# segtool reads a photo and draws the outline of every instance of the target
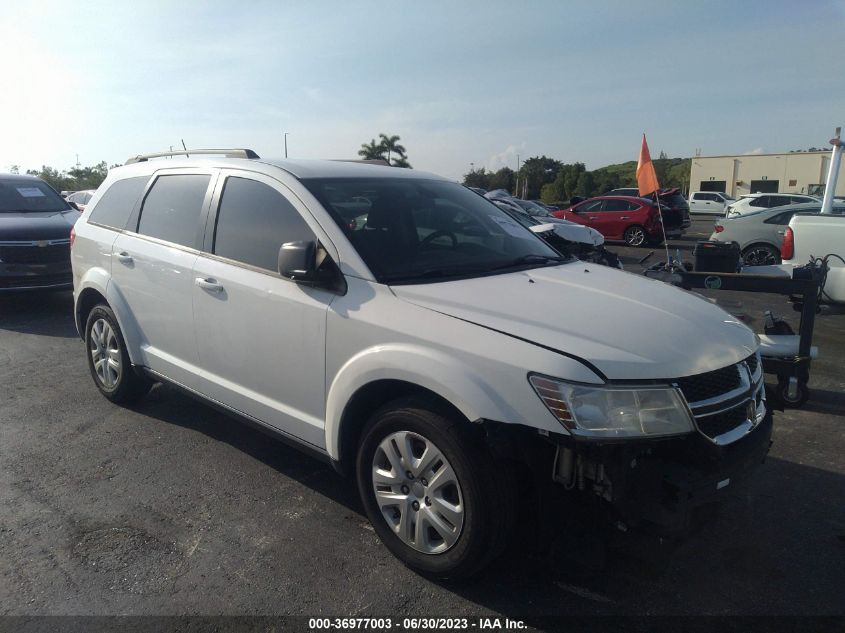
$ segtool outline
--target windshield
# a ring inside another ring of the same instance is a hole
[[[519,199],[515,199],[516,203],[529,213],[532,215],[548,216],[549,214],[548,210],[533,202]]]
[[[65,211],[71,207],[48,185],[44,181],[29,179],[5,179],[0,179],[0,213],[7,212]]]
[[[403,178],[357,179],[307,179],[302,182],[329,212],[379,281],[393,283],[408,283],[452,277],[471,276],[560,263],[561,256],[530,231],[492,203],[458,184],[444,181]]]

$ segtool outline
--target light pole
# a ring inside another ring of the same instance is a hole
[[[840,165],[843,147],[845,144],[841,140],[841,128],[837,127],[835,131],[835,137],[829,141],[833,147],[830,161],[829,168],[821,210],[821,214],[831,214]]]
[[[471,172],[469,173],[474,173],[474,162],[470,162]]]
[[[285,131],[284,136],[284,144],[285,154],[285,158],[288,158],[288,154],[287,137],[289,133]]]

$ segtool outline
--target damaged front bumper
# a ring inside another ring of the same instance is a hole
[[[601,441],[583,440],[563,435],[538,435],[536,431],[523,427],[519,430],[510,425],[491,423],[485,425],[489,442],[497,455],[524,463],[532,470],[537,483],[553,481],[555,486],[540,486],[548,492],[564,493],[574,501],[586,502],[606,515],[607,519],[622,529],[648,527],[663,533],[679,532],[694,526],[699,508],[719,501],[742,483],[755,468],[764,461],[771,444],[773,421],[770,411],[753,430],[729,444],[718,445],[698,431],[674,438],[619,441]]]

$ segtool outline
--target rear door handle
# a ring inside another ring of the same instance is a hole
[[[116,255],[118,261],[128,264],[133,262],[133,257],[124,251]]]
[[[777,234],[781,235],[785,235],[785,230],[779,230],[778,229]]]
[[[211,278],[199,278],[199,277],[194,280],[198,286],[210,292],[215,292],[215,293],[223,291],[223,286]]]

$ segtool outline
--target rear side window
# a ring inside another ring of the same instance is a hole
[[[771,206],[770,201],[770,196],[761,196],[756,198],[752,198],[750,202],[749,201],[749,206],[764,208],[768,208]]]
[[[629,211],[637,208],[637,206],[627,201],[623,200],[606,200],[603,209],[606,211]]]
[[[214,254],[271,271],[277,271],[278,254],[281,246],[285,242],[314,240],[314,234],[296,209],[280,192],[265,184],[245,178],[229,177],[226,181],[219,207],[213,249]]]
[[[125,228],[130,215],[148,180],[147,176],[124,179],[114,182],[104,193],[92,211],[88,221],[94,223],[117,229]]]
[[[195,247],[199,217],[210,179],[209,175],[168,175],[158,177],[146,197],[141,212],[138,233],[189,247]]]

